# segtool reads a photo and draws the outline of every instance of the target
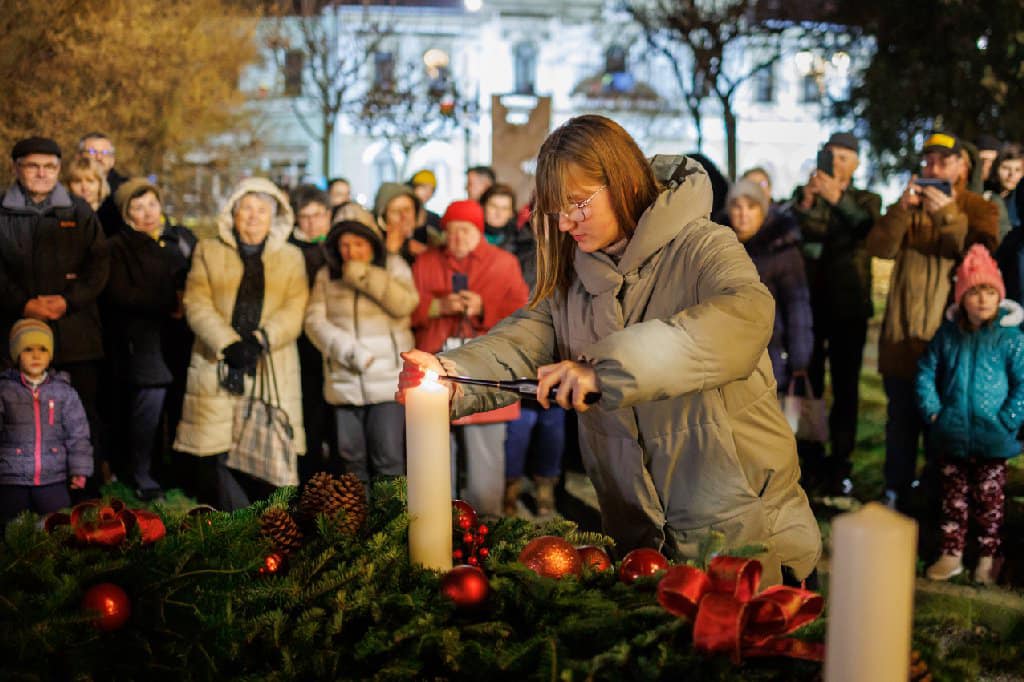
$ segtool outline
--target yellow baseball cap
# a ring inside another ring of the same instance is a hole
[[[414,187],[418,185],[427,185],[436,188],[437,182],[435,174],[429,170],[425,169],[419,171],[413,175],[410,184]]]

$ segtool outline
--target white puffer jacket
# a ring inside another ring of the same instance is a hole
[[[419,297],[408,265],[400,255],[387,255],[383,266],[352,261],[341,266],[337,246],[341,231],[336,224],[325,243],[329,263],[319,271],[315,279],[306,313],[304,327],[306,334],[324,356],[324,399],[332,405],[368,405],[393,401],[402,362],[399,354],[415,347],[409,316],[418,304]],[[383,255],[383,244],[378,240],[374,245],[378,263]]]

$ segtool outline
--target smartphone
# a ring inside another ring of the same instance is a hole
[[[456,272],[452,274],[452,292],[455,293],[468,289],[468,274]]]
[[[832,150],[824,148],[817,153],[816,168],[830,176],[834,176],[834,159]]]
[[[948,197],[952,194],[950,182],[948,180],[933,178],[919,178],[913,183],[922,188],[927,187],[934,187],[945,193]]]

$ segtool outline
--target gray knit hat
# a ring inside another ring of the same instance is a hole
[[[755,182],[745,179],[741,179],[736,182],[729,191],[726,202],[726,207],[728,207],[740,197],[745,197],[760,206],[763,215],[767,217],[769,206],[769,200],[763,188]]]
[[[419,211],[421,202],[410,186],[403,184],[390,182],[386,182],[381,184],[377,192],[374,203],[374,214],[377,219],[383,222],[384,214],[389,203],[394,199],[400,196],[408,196],[413,200],[416,212]]]

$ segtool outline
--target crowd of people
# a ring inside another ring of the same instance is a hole
[[[0,201],[0,335],[9,367],[0,376],[0,515],[5,522],[26,509],[47,514],[119,477],[148,500],[177,485],[204,502],[233,511],[269,494],[275,485],[232,465],[233,425],[244,399],[270,378],[291,427],[300,481],[326,469],[371,480],[405,472],[404,393],[423,367],[490,378],[540,377],[538,402],[453,388],[452,478],[457,491],[484,514],[521,515],[528,490],[537,516],[551,516],[568,435],[578,423],[581,459],[598,493],[605,530],[623,546],[658,546],[683,557],[692,554],[702,530],[717,528],[739,543],[769,541],[780,578],[804,579],[812,572],[821,544],[801,486],[849,496],[864,349],[872,316],[872,257],[894,260],[878,347],[887,402],[885,502],[901,510],[921,484],[942,488],[942,554],[926,574],[944,580],[961,572],[970,509],[981,530],[975,580],[991,583],[997,577],[1006,459],[1020,452],[1016,434],[1024,419],[1024,313],[1019,306],[1024,255],[1021,147],[984,138],[974,145],[944,131],[926,136],[920,163],[897,202],[884,210],[879,194],[853,186],[862,144],[852,133],[835,133],[824,144],[814,171],[785,201],[774,201],[768,171],[753,167],[734,183],[723,183],[714,168],[683,157],[664,174],[648,162],[630,137],[608,118],[579,116],[552,133],[539,153],[536,193],[526,202],[484,165],[467,170],[466,195],[439,214],[425,208],[438,183],[429,168],[379,187],[371,207],[357,204],[345,179],[285,190],[260,177],[241,180],[216,216],[216,235],[202,241],[167,217],[158,185],[117,171],[114,141],[100,132],[84,135],[71,159],[48,137],[23,138],[11,150],[15,180]],[[798,443],[779,408],[780,396],[822,397],[828,369],[831,399],[827,442]],[[583,390],[601,391],[597,407],[580,402]],[[918,448],[923,435],[926,467],[919,475]]]

